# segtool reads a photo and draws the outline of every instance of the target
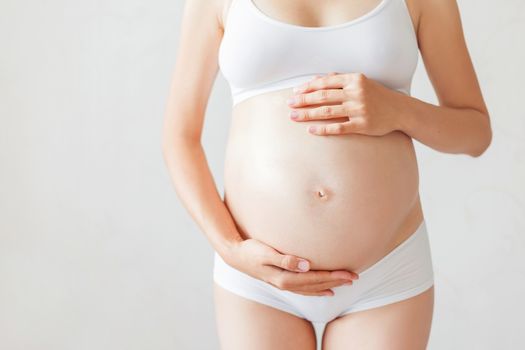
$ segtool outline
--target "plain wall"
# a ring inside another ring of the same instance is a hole
[[[212,298],[212,249],[176,196],[160,152],[162,119],[179,38],[183,1],[140,1],[134,0],[58,1],[0,0],[0,349],[13,350],[218,349]],[[420,191],[431,242],[435,272],[436,304],[429,349],[525,349],[525,258],[525,159],[524,64],[525,2],[517,0],[496,1],[458,0],[467,42],[492,119],[493,141],[488,151],[479,158],[440,153],[414,140],[420,168]],[[221,194],[224,153],[231,109],[231,96],[224,78],[219,74],[209,102],[202,141]],[[436,104],[437,100],[420,60],[411,91],[414,97]]]

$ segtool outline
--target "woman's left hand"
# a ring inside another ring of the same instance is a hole
[[[295,95],[287,101],[292,110],[289,117],[295,121],[324,120],[345,117],[349,117],[348,121],[334,123],[313,125],[308,128],[309,132],[316,135],[331,135],[355,133],[376,136],[380,136],[399,129],[399,120],[402,109],[402,93],[388,88],[360,73],[337,73],[333,72],[323,76],[317,76],[312,80],[294,89]],[[303,108],[311,105],[317,105],[310,108]]]

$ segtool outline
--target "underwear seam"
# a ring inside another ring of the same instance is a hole
[[[359,307],[355,308],[350,307],[338,316],[341,316],[354,312],[370,309],[377,307],[384,306],[397,302],[408,299],[423,292],[428,289],[434,285],[434,278],[432,278],[417,286],[404,291],[399,293],[384,297],[380,297],[369,301]],[[389,302],[381,303],[381,300]]]
[[[414,245],[417,241],[425,238],[421,238],[426,234],[428,238],[428,234],[425,226],[427,223],[423,220],[416,229],[410,236],[400,243],[389,252],[373,264],[359,274],[360,275],[366,275],[371,272],[388,262],[403,251]]]

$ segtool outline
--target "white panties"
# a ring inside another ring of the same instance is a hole
[[[307,296],[277,288],[270,284],[250,276],[230,266],[215,251],[214,258],[213,280],[222,287],[240,296],[278,309],[308,320],[313,323],[317,336],[318,350],[320,345],[326,324],[338,317],[354,312],[382,306],[412,297],[425,291],[434,284],[434,277],[430,245],[425,221],[423,220],[415,232],[386,255],[367,269],[359,273],[359,279],[353,281],[353,285],[343,285],[331,288],[334,292],[334,296]]]

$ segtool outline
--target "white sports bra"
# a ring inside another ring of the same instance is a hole
[[[369,78],[376,80],[388,87],[410,95],[412,78],[418,62],[418,45],[412,22],[405,0],[382,0],[375,8],[363,15],[354,19],[340,24],[318,27],[309,27],[286,23],[268,16],[259,9],[252,0],[232,0],[228,12],[223,36],[218,53],[218,63],[222,74],[229,84],[234,105],[250,97],[267,92],[296,86],[311,79],[318,74],[356,72],[362,72]]]

